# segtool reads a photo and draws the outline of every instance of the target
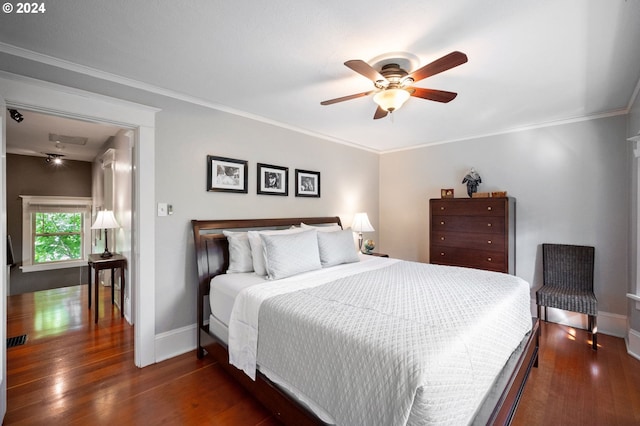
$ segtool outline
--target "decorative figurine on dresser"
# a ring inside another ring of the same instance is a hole
[[[430,200],[430,263],[437,264],[468,267],[493,271],[515,274],[515,197],[491,197],[489,198],[443,198]]]
[[[469,197],[473,197],[473,193],[477,192],[479,184],[483,182],[480,176],[474,168],[471,168],[469,172],[465,175],[462,181],[463,184],[466,184],[467,188],[467,193]]]

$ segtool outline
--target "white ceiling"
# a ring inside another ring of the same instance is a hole
[[[47,154],[61,155],[65,159],[84,161],[93,161],[100,149],[110,137],[115,135],[120,128],[110,125],[93,123],[60,117],[19,109],[23,117],[23,121],[19,123],[10,118],[8,111],[6,121],[6,149],[8,153],[23,155],[47,157]],[[86,144],[82,145],[66,142],[70,139],[64,137],[72,137],[87,138]],[[50,134],[61,136],[60,138],[50,138]]]
[[[414,0],[391,3],[379,0],[201,1],[60,0],[46,3],[47,11],[40,15],[0,14],[0,51],[35,58],[60,67],[167,94],[326,138],[381,152],[505,132],[511,130],[627,111],[637,92],[640,74],[640,0]],[[322,107],[320,101],[370,90],[373,83],[342,65],[346,60],[361,59],[369,62],[395,51],[415,56],[420,67],[456,49],[467,54],[470,62],[419,82],[416,86],[459,92],[458,98],[447,104],[412,98],[392,117],[373,121],[375,105],[370,97]]]

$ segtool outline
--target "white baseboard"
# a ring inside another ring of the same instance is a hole
[[[181,328],[155,335],[155,354],[156,362],[160,362],[185,353],[195,349],[197,345],[197,324],[193,324]]]
[[[635,358],[640,360],[640,332],[633,329],[629,328],[628,336],[625,338],[627,349],[627,353]]]
[[[617,337],[626,338],[628,326],[627,321],[627,316],[600,311],[599,310],[597,318],[597,332]],[[586,315],[569,311],[565,311],[553,308],[548,308],[549,321],[577,328],[584,329],[588,329],[588,319]],[[534,299],[532,302],[532,315],[537,317],[537,307]],[[544,316],[544,312],[541,314]]]

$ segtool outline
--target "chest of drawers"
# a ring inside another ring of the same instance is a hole
[[[430,263],[437,264],[470,267],[480,269],[515,274],[515,198],[510,197],[502,198],[475,198],[430,199]]]

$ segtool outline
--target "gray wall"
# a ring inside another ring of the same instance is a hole
[[[516,244],[516,274],[531,283],[533,289],[541,287],[541,243],[546,242],[592,245],[596,247],[595,289],[601,311],[622,315],[627,315],[626,291],[628,286],[629,180],[628,144],[626,140],[627,116],[616,116],[463,141],[382,155],[380,171],[380,199],[381,243],[387,252],[396,257],[427,262],[429,258],[428,198],[440,198],[440,188],[454,188],[456,197],[466,197],[466,188],[461,182],[464,174],[474,166],[483,179],[479,191],[505,190],[517,199]]]
[[[156,201],[173,205],[174,215],[156,218],[156,332],[160,333],[195,323],[196,271],[192,231],[190,225],[190,219],[259,218],[339,215],[347,228],[356,212],[364,211],[368,213],[374,227],[378,230],[378,155],[343,145],[330,142],[253,120],[185,103],[163,104],[163,109],[156,117]],[[248,194],[206,192],[207,155],[215,155],[249,161]],[[257,162],[289,168],[289,193],[287,197],[256,194]],[[321,172],[321,198],[295,198],[295,168]],[[370,233],[368,237],[376,239],[376,233]]]
[[[635,329],[640,329],[640,316],[625,299],[630,279],[629,237],[632,209],[629,201],[631,165],[626,116],[606,118],[381,155],[336,144],[252,120],[170,99],[66,70],[0,54],[4,61],[4,69],[36,78],[161,108],[157,116],[156,141],[156,201],[173,204],[175,215],[156,219],[156,332],[160,333],[193,324],[195,320],[195,268],[189,219],[340,214],[348,227],[354,212],[367,211],[376,230],[370,237],[378,240],[377,250],[405,259],[428,260],[428,198],[439,196],[439,188],[455,187],[457,196],[464,196],[465,187],[459,183],[469,167],[477,167],[483,178],[482,191],[505,189],[518,200],[517,274],[530,281],[535,288],[540,285],[539,243],[549,240],[594,243],[598,249],[597,290],[603,311],[630,316]],[[273,197],[255,194],[255,162],[262,162],[296,168],[322,171],[323,196],[320,200]],[[250,160],[249,195],[206,193],[206,154]],[[638,102],[629,118],[634,132],[640,129]]]
[[[11,235],[16,261],[19,265],[22,260],[22,200],[19,195],[62,196],[91,197],[92,164],[88,162],[65,160],[64,165],[58,167],[45,163],[44,157],[38,157],[8,154],[6,163],[7,167],[7,222],[8,234]],[[11,269],[10,284],[10,294],[17,294],[86,283],[86,267],[67,268],[48,271],[23,273],[17,266]]]
[[[258,121],[154,94],[130,87],[0,53],[1,69],[30,77],[162,109],[156,116],[155,149],[156,201],[172,204],[174,211],[172,216],[156,218],[155,274],[156,278],[156,334],[190,326],[196,323],[196,269],[190,219],[285,217],[339,215],[347,228],[354,214],[361,211],[367,212],[374,228],[379,229],[378,214],[379,201],[378,154],[321,139]],[[217,155],[249,161],[249,194],[210,193],[206,191],[206,155]],[[288,197],[256,195],[256,162],[289,167],[290,188]],[[296,168],[321,172],[322,198],[295,198],[292,184]],[[367,234],[368,238],[377,239],[377,232]]]

